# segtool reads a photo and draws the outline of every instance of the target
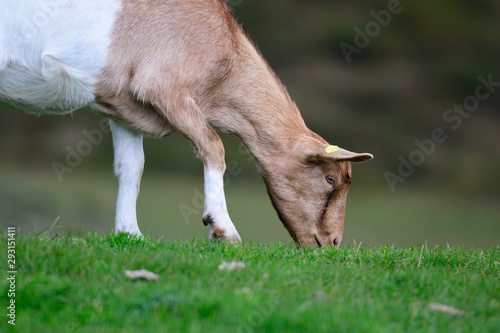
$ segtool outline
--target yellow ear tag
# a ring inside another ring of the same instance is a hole
[[[325,150],[325,152],[329,154],[332,153],[339,151],[341,149],[337,146],[332,145],[328,146]]]

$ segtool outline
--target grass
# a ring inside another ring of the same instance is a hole
[[[81,237],[67,236],[49,237],[38,234],[17,235],[16,254],[18,272],[16,286],[17,332],[282,332],[286,331],[343,332],[500,332],[500,247],[474,251],[461,247],[430,246],[361,248],[354,246],[318,249],[298,249],[294,246],[278,244],[246,244],[238,246],[196,240],[167,242],[163,240],[129,238],[125,235],[99,234],[92,233]],[[144,269],[160,275],[159,281],[133,281],[124,276],[124,270]],[[430,309],[432,303],[447,305],[464,311],[460,316]],[[242,270],[222,271],[217,268],[224,261],[239,261],[246,265]],[[7,303],[7,283],[5,278],[0,278],[2,309]],[[14,331],[2,314],[0,332]],[[0,236],[1,253],[6,253],[7,235]]]
[[[378,245],[403,246],[420,243],[443,244],[481,248],[499,245],[500,224],[498,220],[500,209],[497,198],[487,197],[476,197],[470,193],[456,193],[452,195],[431,189],[421,189],[399,190],[392,194],[384,183],[382,188],[363,188],[363,182],[354,182],[348,196],[343,243],[362,243],[362,247]],[[105,232],[114,226],[114,211],[116,202],[117,182],[110,167],[104,170],[88,169],[83,165],[69,173],[61,184],[50,170],[38,170],[0,168],[0,224],[17,226],[24,234],[47,228],[59,217],[55,230],[76,230],[83,233],[90,231]],[[170,240],[185,240],[208,237],[208,229],[202,224],[203,202],[203,174],[194,175],[149,172],[147,168],[142,183],[137,207],[139,226],[142,232],[159,237],[164,235]],[[271,204],[262,180],[242,175],[230,177],[226,191],[229,213],[243,240],[267,243],[281,242],[288,245],[291,240]],[[182,204],[190,209],[188,217],[182,216],[180,208]],[[244,169],[248,174],[252,170]]]

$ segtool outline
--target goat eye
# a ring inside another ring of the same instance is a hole
[[[327,176],[326,179],[328,183],[333,184],[334,184],[335,180],[332,176]]]

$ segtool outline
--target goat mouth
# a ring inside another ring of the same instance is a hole
[[[314,237],[314,238],[316,242],[316,244],[318,247],[319,248],[323,247],[322,246],[322,245],[316,236],[315,234]]]

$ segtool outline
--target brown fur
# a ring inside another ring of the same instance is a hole
[[[217,227],[213,227],[210,234],[210,239],[214,241],[223,241],[235,244],[239,243],[239,240],[235,237],[230,237],[226,236],[226,232],[224,229]]]
[[[214,227],[212,231],[212,239],[216,240],[220,240],[225,238],[225,230],[221,228],[217,227]]]
[[[96,102],[102,112],[131,126],[144,133],[156,136],[165,136],[178,129],[191,143],[206,165],[223,171],[225,167],[222,141],[212,127],[231,134],[242,140],[253,157],[266,183],[271,200],[285,226],[296,241],[314,246],[314,235],[324,244],[332,244],[335,238],[342,235],[345,206],[345,198],[350,180],[350,163],[335,160],[362,160],[368,157],[340,152],[338,156],[323,156],[328,143],[307,128],[295,104],[269,66],[236,21],[227,2],[222,0],[161,1],[148,0],[124,0],[123,7],[116,21],[106,67],[102,70],[96,89]],[[324,178],[331,174],[337,181],[338,191],[326,205],[325,201],[332,190]],[[225,232],[212,230],[213,235],[219,238]]]

